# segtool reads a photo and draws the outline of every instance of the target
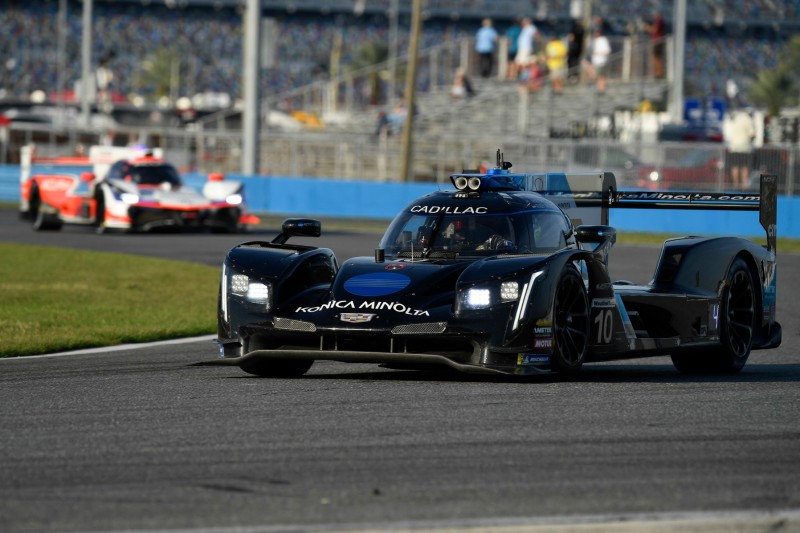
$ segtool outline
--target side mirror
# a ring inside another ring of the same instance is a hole
[[[581,243],[587,243],[600,244],[607,240],[609,240],[612,244],[616,242],[616,230],[614,227],[602,225],[583,225],[577,227],[575,230],[576,239]]]
[[[279,244],[283,244],[288,241],[289,237],[295,236],[318,237],[321,235],[321,222],[313,219],[287,219],[283,222],[281,233],[272,240],[272,243]]]
[[[600,255],[604,263],[608,266],[608,255],[611,248],[616,241],[616,230],[614,227],[602,225],[582,225],[575,228],[575,235],[579,245],[585,244],[593,244],[592,252]]]

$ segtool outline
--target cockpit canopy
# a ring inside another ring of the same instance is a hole
[[[180,175],[173,165],[165,162],[155,162],[139,163],[122,160],[113,164],[109,170],[108,175],[108,179],[115,179],[133,182],[140,186],[161,186],[168,183],[174,190],[180,188],[182,184]]]
[[[504,254],[528,254],[551,253],[565,247],[572,230],[571,225],[564,213],[557,209],[534,209],[513,213],[487,214],[417,213],[406,211],[397,216],[389,227],[380,244],[387,257],[450,258]]]

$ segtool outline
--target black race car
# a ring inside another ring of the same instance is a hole
[[[465,372],[525,375],[552,371],[575,374],[587,362],[669,354],[679,371],[733,373],[742,369],[752,349],[776,348],[781,342],[781,328],[776,319],[776,176],[762,176],[760,194],[617,192],[613,173],[545,174],[512,174],[498,152],[498,167],[485,173],[464,173],[451,176],[455,189],[435,191],[411,203],[392,221],[373,256],[352,258],[340,265],[331,249],[289,244],[291,236],[320,236],[321,223],[308,219],[288,219],[273,242],[246,242],[229,250],[222,269],[218,316],[218,341],[221,356],[214,364],[232,364],[259,376],[301,376],[318,360],[377,363],[398,369],[443,364]],[[624,207],[758,210],[768,238],[766,247],[738,237],[688,237],[666,240],[651,283],[645,286],[610,280],[606,261],[617,236],[608,223],[608,209]]]

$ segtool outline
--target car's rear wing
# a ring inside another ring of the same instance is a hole
[[[38,173],[60,173],[75,174],[85,171],[91,171],[99,178],[103,178],[113,163],[121,159],[141,157],[146,154],[150,154],[160,159],[163,155],[163,151],[159,148],[152,149],[139,146],[121,147],[96,145],[89,147],[89,156],[42,157],[38,156],[35,144],[29,144],[22,147],[20,151],[20,182],[24,184],[31,175]]]
[[[744,192],[722,193],[715,192],[641,191],[617,191],[609,197],[609,206],[613,208],[680,209],[725,210],[759,211],[759,222],[766,233],[768,251],[776,252],[777,224],[777,175],[761,174],[760,179],[759,192]]]
[[[83,172],[91,171],[91,162],[88,158],[82,157],[68,157],[46,158],[38,157],[36,153],[36,148],[34,144],[29,144],[22,147],[20,151],[20,183],[23,184],[33,175],[38,173],[51,174],[70,174],[77,175]]]
[[[776,251],[777,217],[777,175],[763,174],[760,178],[760,190],[756,192],[730,192],[726,193],[697,191],[620,191],[616,189],[616,181],[613,173],[607,172],[564,174],[553,173],[532,175],[525,181],[527,188],[538,192],[555,202],[567,213],[576,225],[608,225],[609,209],[625,208],[634,209],[677,209],[758,211],[760,223],[766,233],[768,250]]]

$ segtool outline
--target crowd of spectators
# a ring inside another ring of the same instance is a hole
[[[242,12],[233,5],[169,7],[162,3],[94,2],[94,59],[113,74],[113,90],[125,95],[137,93],[147,97],[154,89],[141,73],[146,60],[159,50],[172,50],[180,63],[180,91],[229,93],[234,99],[240,95],[242,44]],[[689,20],[707,15],[709,24],[691,27],[687,38],[686,77],[702,90],[724,89],[725,80],[734,78],[743,88],[759,69],[774,66],[787,46],[785,31],[728,31],[713,24],[714,8],[743,20],[771,17],[800,21],[800,2],[767,2],[763,0],[715,0],[692,5]],[[278,63],[263,74],[262,84],[273,94],[324,78],[328,73],[330,57],[337,35],[343,36],[342,64],[350,62],[360,42],[388,42],[390,34],[386,14],[329,13],[325,15],[280,12],[275,14],[277,33],[274,39]],[[53,0],[23,3],[0,0],[0,49],[5,54],[0,60],[0,95],[25,96],[36,90],[54,91],[58,81],[58,2]],[[632,31],[630,23],[652,16],[652,1],[634,0],[628,3],[594,2],[594,10],[608,21],[611,35]],[[425,20],[422,47],[475,36],[475,20],[453,17]],[[70,1],[66,30],[66,84],[69,89],[80,76],[81,2]],[[549,35],[558,34],[567,40],[568,3],[547,0],[538,4],[530,15]],[[512,24],[512,20],[494,20],[494,29],[502,36]],[[407,35],[401,31],[399,50],[405,52]]]

